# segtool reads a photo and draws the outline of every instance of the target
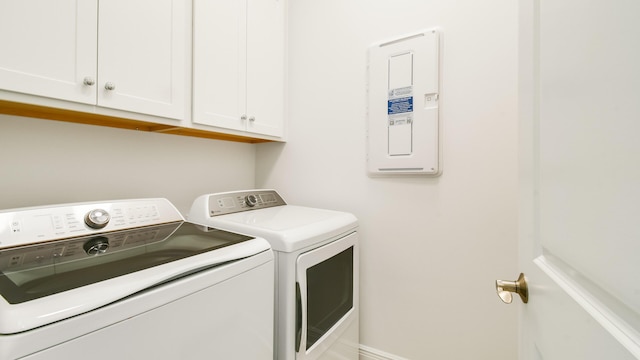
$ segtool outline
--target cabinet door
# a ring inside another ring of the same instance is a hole
[[[284,0],[254,0],[242,1],[228,0],[222,1],[194,0],[194,111],[193,118],[195,123],[216,126],[229,129],[246,131],[258,134],[281,137],[283,133],[284,95],[284,55],[285,7]]]
[[[95,104],[96,98],[95,85],[90,85],[95,79],[97,62],[96,58],[97,24],[97,0],[24,0],[20,1],[10,0],[0,0],[0,89],[83,103]],[[89,85],[84,84],[85,77]]]
[[[98,105],[123,110],[177,119],[185,119],[186,101],[189,88],[187,80],[188,70],[188,35],[190,14],[187,0],[101,0],[99,4],[98,51]]]
[[[233,0],[216,1],[206,0],[194,0],[194,20],[193,121],[198,124],[208,125],[237,130],[244,130],[246,121],[246,2]]]
[[[283,136],[284,114],[285,44],[285,0],[248,0],[247,26],[247,113],[250,121],[247,122],[247,131],[266,135]]]

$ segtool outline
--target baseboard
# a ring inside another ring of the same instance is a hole
[[[362,360],[410,360],[408,359],[391,354],[369,347],[368,346],[360,345],[359,352],[359,359]]]

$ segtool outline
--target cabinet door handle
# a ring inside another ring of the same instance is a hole
[[[247,119],[247,118],[246,114],[242,114],[244,115],[241,115],[240,119],[243,121],[246,121]]]
[[[89,86],[93,86],[95,84],[95,80],[92,77],[88,76],[84,78],[83,83],[85,85]]]
[[[249,117],[249,121],[252,122],[256,121],[255,120],[255,118],[256,117],[253,116]]]
[[[111,82],[107,82],[105,85],[105,89],[108,90],[115,90],[115,84]]]

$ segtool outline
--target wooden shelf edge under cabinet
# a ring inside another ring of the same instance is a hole
[[[0,100],[0,114],[13,115],[17,116],[84,124],[102,126],[125,129],[194,137],[237,142],[250,143],[274,142],[271,140],[216,132],[184,127],[159,124],[150,122],[76,111],[14,102],[10,101]]]

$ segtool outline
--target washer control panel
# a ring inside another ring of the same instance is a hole
[[[26,270],[56,265],[64,266],[68,269],[73,268],[72,262],[106,254],[112,254],[135,248],[140,248],[165,239],[171,235],[176,229],[178,222],[154,226],[137,228],[100,234],[95,236],[89,236],[34,244],[0,250],[0,267],[4,273]],[[122,259],[117,257],[112,259]],[[41,270],[45,272],[50,270]]]
[[[242,191],[219,193],[200,196],[194,203],[192,207],[192,214],[196,213],[204,206],[207,208],[209,217],[217,216],[251,210],[256,210],[270,207],[286,205],[286,203],[278,193],[274,190],[249,190]]]
[[[152,199],[120,200],[107,202],[93,203],[78,203],[5,210],[0,211],[0,249],[4,248],[101,233],[184,220],[181,214],[167,199],[159,198]],[[106,246],[104,244],[95,246],[92,251],[98,251]]]

